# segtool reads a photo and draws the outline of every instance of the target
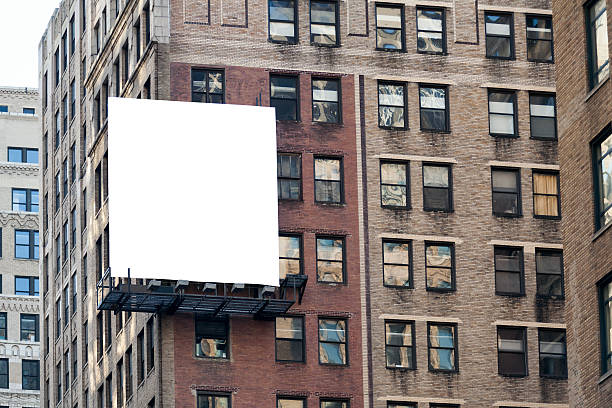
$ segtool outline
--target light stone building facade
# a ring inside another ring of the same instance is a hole
[[[39,317],[40,301],[38,294],[38,240],[39,218],[38,210],[40,126],[39,119],[40,104],[38,89],[0,87],[0,280],[0,406],[14,408],[39,407],[40,337]]]

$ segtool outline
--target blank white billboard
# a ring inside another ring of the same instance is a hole
[[[116,98],[108,98],[108,173],[111,276],[126,277],[130,267],[130,277],[139,278],[270,285],[279,286],[275,108],[264,107]]]

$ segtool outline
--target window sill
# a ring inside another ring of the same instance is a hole
[[[381,208],[385,209],[394,210],[398,210],[407,211],[412,210],[412,207],[410,206],[395,206],[385,205],[381,205]]]
[[[486,59],[493,60],[509,61],[513,61],[517,59],[516,58],[515,56],[507,57],[500,57],[485,55]]]
[[[340,48],[341,46],[341,44],[322,44],[314,42],[310,42],[310,45],[315,47],[322,48],[329,48],[327,49]]]
[[[383,287],[393,289],[414,289],[414,286],[412,285],[408,286],[392,285],[387,285],[383,283]]]
[[[456,292],[456,289],[454,288],[447,289],[437,288],[431,288],[427,287],[426,290],[426,292],[430,292],[436,294],[448,294]]]
[[[399,371],[405,371],[407,372],[412,371],[416,371],[416,367],[411,368],[407,367],[402,367],[386,366],[387,371],[388,370]]]
[[[495,295],[498,296],[514,298],[521,298],[527,296],[523,293],[511,293],[497,292],[496,290]]]
[[[447,56],[448,54],[448,52],[446,50],[442,52],[436,52],[426,51],[422,51],[417,49],[417,54],[427,55],[438,56]]]
[[[379,125],[378,128],[381,129],[391,131],[405,131],[410,130],[409,127],[397,127],[383,126]]]
[[[551,138],[534,136],[530,136],[531,141],[532,140],[545,141],[554,142],[558,142],[558,137]]]
[[[561,220],[562,217],[558,216],[552,216],[538,215],[534,215],[533,217],[534,219],[547,220]]]
[[[346,207],[346,203],[341,203],[343,202],[338,203],[330,202],[319,202],[315,201],[315,204],[318,205],[326,207]]]
[[[588,92],[584,100],[586,102],[604,86],[610,80],[610,76],[609,75],[606,79],[601,82],[591,90]]]
[[[493,213],[493,216],[497,217],[495,218],[500,218],[502,219],[506,218],[507,219],[514,219],[521,218],[522,216],[522,214],[503,214]]]
[[[451,214],[455,211],[452,209],[439,209],[425,208],[424,206],[423,211],[425,212],[437,214]]]
[[[344,127],[343,122],[333,122],[315,121],[313,119],[312,124],[312,125],[317,126],[326,126],[337,127],[341,128]]]
[[[419,128],[421,132],[431,133],[446,134],[450,134],[451,132],[450,130],[432,129]]]
[[[494,138],[505,139],[518,139],[520,135],[516,134],[500,134],[490,133],[489,135]]]
[[[605,234],[612,226],[612,222],[601,228],[595,233],[593,235],[591,240],[592,242],[596,241],[599,237]]]
[[[376,51],[388,52],[395,53],[406,53],[405,47],[401,48],[402,49],[384,48],[380,48],[376,47],[375,50]]]
[[[609,370],[609,371],[601,376],[600,377],[598,381],[598,385],[600,385],[610,378],[612,378],[612,370]]]
[[[271,44],[286,45],[296,45],[298,44],[298,40],[288,41],[275,40],[268,38],[268,42],[273,43]]]

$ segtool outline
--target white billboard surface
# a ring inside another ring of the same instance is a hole
[[[111,276],[126,277],[130,267],[130,277],[139,278],[179,280],[207,282],[279,285],[275,110],[269,107],[244,106],[117,98],[108,98],[108,166],[110,253]]]

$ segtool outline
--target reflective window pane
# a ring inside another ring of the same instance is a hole
[[[439,54],[444,53],[445,49],[443,28],[444,30],[444,11],[440,9],[433,9],[417,8],[417,47],[418,51]]]
[[[401,7],[395,7],[376,5],[376,21],[377,43],[376,47],[379,49],[394,50],[403,50],[403,15]]]

